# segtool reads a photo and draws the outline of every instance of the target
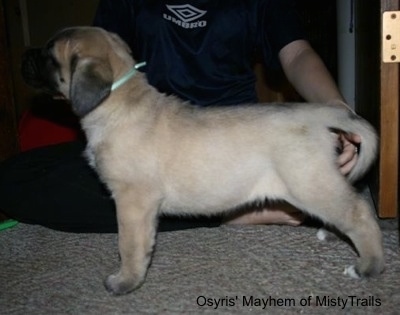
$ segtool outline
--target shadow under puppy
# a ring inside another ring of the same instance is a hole
[[[105,280],[106,289],[114,294],[125,294],[137,288],[144,282],[155,241],[157,218],[161,213],[210,214],[232,211],[242,205],[259,200],[283,200],[335,227],[350,238],[359,253],[359,261],[347,271],[353,277],[375,276],[382,272],[384,265],[381,233],[367,202],[360,197],[349,183],[361,177],[375,160],[377,148],[377,135],[366,121],[343,107],[332,104],[260,104],[202,108],[191,105],[175,97],[162,94],[149,85],[144,74],[137,71],[138,65],[132,58],[128,47],[117,35],[93,27],[77,27],[61,30],[42,48],[30,50],[24,56],[22,71],[28,85],[64,95],[70,101],[74,112],[79,116],[88,141],[86,153],[89,161],[109,188],[116,203],[119,231],[120,270]],[[335,161],[335,143],[331,129],[361,135],[362,145],[358,161],[346,180],[340,173]]]

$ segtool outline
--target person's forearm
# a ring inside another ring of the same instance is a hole
[[[296,41],[283,48],[280,54],[283,69],[289,81],[297,91],[306,101],[313,102],[328,102],[334,100],[344,101],[343,97],[339,91],[335,82],[324,64],[320,58],[306,41]]]
[[[283,69],[288,79],[305,100],[311,102],[328,102],[335,106],[343,106],[352,111],[344,102],[344,100],[332,77],[319,57],[306,41],[302,40],[298,40],[287,45],[280,51],[279,55]],[[337,160],[341,173],[345,175],[348,174],[357,162],[357,146],[361,144],[361,139],[359,135],[339,132],[337,145],[341,152],[338,157]]]

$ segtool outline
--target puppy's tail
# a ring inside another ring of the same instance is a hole
[[[335,126],[331,126],[331,129],[343,130],[343,132],[356,134],[361,137],[361,143],[358,149],[358,159],[356,164],[348,175],[348,179],[350,182],[354,182],[362,177],[368,170],[376,159],[378,147],[378,137],[374,128],[364,119],[353,112],[348,111],[344,113],[345,117],[343,115],[339,115],[338,119],[335,124]]]

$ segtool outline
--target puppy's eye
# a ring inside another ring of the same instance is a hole
[[[59,78],[60,82],[65,83],[65,79],[62,77]]]

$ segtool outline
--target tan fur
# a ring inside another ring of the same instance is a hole
[[[121,268],[119,272],[108,277],[105,283],[108,290],[115,294],[123,294],[138,288],[144,281],[155,239],[157,217],[160,213],[209,214],[221,213],[255,201],[283,200],[337,228],[352,240],[361,257],[354,270],[361,276],[377,275],[383,270],[383,255],[381,233],[368,205],[340,173],[336,164],[335,143],[330,128],[359,134],[362,138],[359,162],[349,177],[352,181],[363,175],[375,158],[377,143],[376,134],[367,122],[340,106],[317,104],[272,104],[237,106],[218,108],[196,108],[173,96],[162,95],[148,84],[144,74],[139,73],[124,85],[112,92],[80,120],[88,139],[87,156],[112,193],[116,203],[119,228],[119,247],[121,258]],[[60,83],[59,90],[69,99],[75,74],[70,72],[71,57],[78,56],[76,72],[83,72],[89,63],[101,81],[113,82],[123,76],[135,64],[126,45],[114,35],[97,28],[78,28],[59,34],[53,48],[48,48],[61,66],[60,74],[66,83]]]

